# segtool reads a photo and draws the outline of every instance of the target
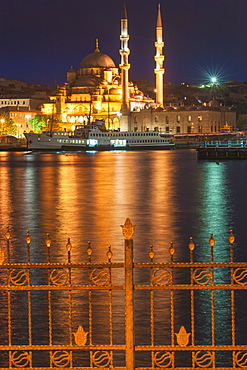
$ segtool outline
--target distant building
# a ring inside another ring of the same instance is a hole
[[[8,113],[10,118],[13,120],[17,127],[17,137],[24,137],[23,132],[33,130],[29,122],[36,115],[41,114],[41,106],[45,100],[43,99],[21,98],[6,98],[4,99],[0,99],[0,109]]]
[[[174,108],[171,107],[166,110],[156,109],[148,109],[137,112],[132,112],[131,117],[130,130],[135,131],[158,130],[175,134],[198,133],[208,133],[227,132],[236,130],[236,113],[230,110],[221,107],[215,108],[207,106],[203,107],[197,107],[195,106],[186,108],[182,107]]]

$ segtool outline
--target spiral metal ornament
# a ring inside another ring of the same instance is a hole
[[[27,270],[23,269],[12,269],[10,273],[9,280],[12,285],[19,286],[23,286],[28,284],[28,274]]]
[[[96,268],[98,269],[95,269],[91,272],[90,277],[91,282],[95,285],[102,286],[102,285],[106,285],[108,284],[110,280],[110,276],[108,270],[106,269],[100,268]]]
[[[235,268],[233,275],[233,279],[237,284],[242,285],[247,285],[247,268],[237,268],[236,270]]]
[[[100,367],[105,368],[109,366],[110,366],[111,362],[111,357],[109,352],[105,351],[97,351],[92,354],[93,365],[98,368]]]
[[[151,280],[152,284],[160,286],[168,285],[172,280],[172,275],[171,271],[165,268],[158,268],[152,272]]]
[[[58,286],[65,285],[67,284],[69,279],[68,272],[65,268],[59,268],[57,269],[53,269],[50,274],[50,282],[54,285]]]
[[[172,361],[174,357],[174,354],[171,352],[167,352],[159,351],[161,352],[156,352],[154,356],[154,360],[155,366],[159,367],[160,368],[166,368],[171,366],[172,365]]]
[[[23,368],[29,366],[30,366],[31,362],[31,356],[29,352],[25,351],[16,351],[12,353],[11,354],[11,362],[13,366],[19,368]]]
[[[235,353],[234,358],[235,366],[239,366],[241,368],[245,368],[246,370],[247,364],[247,352],[242,351],[238,351],[240,352]]]
[[[196,366],[203,368],[209,367],[213,365],[214,355],[212,352],[208,351],[198,351],[194,356],[194,362]]]
[[[194,282],[201,285],[206,285],[213,281],[212,280],[213,276],[212,277],[212,272],[210,269],[206,268],[197,268],[193,273],[193,278]]]
[[[51,361],[54,366],[59,368],[68,367],[70,364],[70,355],[68,351],[56,351],[52,353],[51,354]]]

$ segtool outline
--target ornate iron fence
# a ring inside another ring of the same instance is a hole
[[[215,262],[213,253],[214,241],[212,233],[209,242],[211,259],[207,262],[194,262],[195,246],[191,237],[188,247],[189,262],[175,262],[174,257],[175,249],[171,243],[169,250],[170,260],[166,262],[154,262],[155,257],[154,249],[151,245],[148,253],[149,262],[136,264],[133,260],[133,243],[134,227],[128,218],[122,227],[125,240],[125,262],[112,262],[113,253],[110,246],[107,252],[107,263],[92,263],[92,249],[89,241],[87,248],[87,262],[75,262],[71,260],[72,246],[69,239],[67,245],[67,262],[53,262],[50,254],[51,242],[48,234],[46,239],[47,259],[46,263],[32,263],[30,255],[31,238],[28,231],[26,237],[27,263],[12,262],[10,243],[11,238],[10,231],[6,231],[6,250],[0,250],[0,287],[1,301],[0,318],[1,322],[0,337],[0,368],[48,369],[53,368],[73,368],[80,369],[105,368],[122,370],[174,368],[181,369],[204,368],[224,369],[247,368],[247,350],[246,337],[241,335],[238,329],[241,324],[241,312],[236,312],[240,299],[246,299],[247,279],[247,263],[235,262],[233,253],[234,237],[231,230],[228,238],[229,244],[229,262]]]

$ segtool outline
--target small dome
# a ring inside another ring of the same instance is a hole
[[[196,106],[192,105],[188,107],[187,106],[186,110],[198,110],[198,108]]]
[[[91,75],[85,75],[80,77],[75,81],[74,86],[81,87],[94,87],[98,85],[99,83],[98,79],[95,76]]]
[[[118,88],[112,88],[109,90],[109,94],[112,95],[120,95],[121,93]]]
[[[94,52],[88,55],[81,61],[80,68],[98,68],[96,67],[105,68],[116,68],[114,61],[107,55],[98,51],[94,51]]]
[[[213,108],[218,107],[219,107],[219,102],[217,100],[213,99],[214,100],[210,100],[208,104],[210,108],[211,107],[215,107]]]

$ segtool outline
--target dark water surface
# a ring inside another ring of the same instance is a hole
[[[189,261],[188,241],[192,235],[196,245],[195,256],[197,261],[209,261],[210,253],[208,243],[209,233],[213,233],[215,238],[214,259],[220,262],[229,261],[229,246],[228,239],[229,229],[232,228],[236,237],[235,254],[235,261],[247,261],[247,195],[247,161],[223,161],[218,164],[213,161],[198,161],[194,150],[177,150],[170,151],[75,153],[36,153],[32,154],[20,153],[0,152],[0,193],[1,211],[0,216],[1,248],[5,248],[4,234],[8,225],[12,231],[11,260],[26,262],[25,236],[28,229],[32,237],[31,250],[31,262],[45,261],[46,257],[45,239],[48,232],[52,240],[51,254],[53,259],[65,262],[67,237],[71,237],[73,260],[87,261],[86,248],[90,239],[93,250],[92,262],[106,261],[107,246],[112,245],[113,261],[123,261],[123,238],[120,226],[128,216],[136,227],[134,242],[134,257],[136,262],[148,262],[149,245],[153,243],[155,252],[155,262],[165,262],[170,258],[168,250],[172,241],[176,250],[174,261]],[[225,333],[216,338],[218,343],[229,344],[231,335],[229,330],[230,316],[225,306],[229,300],[229,296],[215,292],[216,313],[222,317],[217,333]],[[210,342],[210,331],[205,331],[210,324],[210,318],[202,316],[210,301],[209,292],[196,292],[199,304],[196,308],[197,317],[201,317],[197,333],[198,341]],[[136,338],[143,344],[149,343],[149,315],[147,307],[136,306],[136,321],[143,324],[136,329]],[[177,292],[175,296],[176,305],[175,320],[179,323],[178,328],[184,324],[185,306],[190,307],[190,297],[181,298]],[[238,325],[238,339],[243,342],[244,332],[240,330],[247,325],[245,312],[246,298],[239,295],[239,304],[236,310],[239,314]],[[157,306],[156,324],[169,329],[170,312],[165,312]],[[166,292],[157,292],[156,297],[162,307],[170,303]],[[164,334],[156,336],[158,342],[163,343],[170,342]],[[144,293],[137,292],[136,296],[140,301],[145,300]],[[47,335],[41,334],[36,340],[46,341]],[[42,297],[35,293],[32,298],[42,302]],[[78,295],[77,302],[83,309],[83,300]],[[42,322],[37,321],[37,326],[42,334]],[[104,299],[98,297],[98,302],[104,306]],[[124,323],[120,319],[119,324],[122,332]],[[38,316],[34,305],[33,312],[34,317]],[[124,298],[115,296],[116,301]],[[123,317],[121,309],[119,315]]]
[[[9,225],[16,245],[23,239],[28,228],[33,238],[33,258],[39,255],[39,244],[43,243],[46,233],[50,233],[59,254],[69,238],[79,254],[83,244],[90,239],[95,247],[95,259],[105,255],[103,246],[112,245],[116,260],[122,260],[122,251],[123,239],[120,226],[128,216],[136,226],[135,241],[135,256],[137,260],[145,258],[149,244],[154,244],[156,251],[165,252],[172,240],[180,254],[187,253],[187,246],[190,235],[194,237],[198,252],[202,259],[207,249],[209,233],[213,231],[216,241],[215,254],[221,258],[224,254],[229,228],[233,228],[236,238],[236,250],[239,258],[246,258],[247,243],[246,222],[247,200],[247,161],[224,161],[218,165],[214,162],[198,161],[194,150],[171,151],[120,152],[36,154],[0,152],[0,188],[1,210],[0,216],[1,238],[5,230]]]

